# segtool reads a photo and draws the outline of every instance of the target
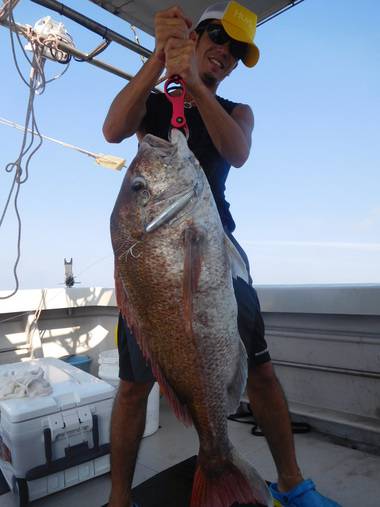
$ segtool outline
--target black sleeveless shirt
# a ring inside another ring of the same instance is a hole
[[[231,166],[219,153],[214,146],[197,108],[193,107],[189,109],[185,109],[185,114],[190,133],[188,141],[188,145],[198,160],[206,175],[212,191],[223,226],[231,233],[235,228],[235,223],[229,210],[230,206],[225,197],[225,183]],[[151,93],[146,104],[147,111],[143,121],[143,125],[145,132],[167,140],[169,134],[172,109],[171,105],[164,93]],[[215,96],[218,101],[228,114],[231,114],[237,103]]]

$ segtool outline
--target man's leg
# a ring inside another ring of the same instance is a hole
[[[153,383],[139,383],[120,380],[119,389],[115,399],[112,415],[111,424],[111,472],[112,488],[109,503],[109,507],[128,507],[132,506],[131,490],[133,478],[140,442],[144,431],[146,415],[147,399]]]
[[[276,376],[271,362],[266,362],[262,364],[251,366],[249,370],[248,382],[247,387],[250,404],[255,417],[266,438],[278,472],[278,486],[280,491],[287,491],[291,489],[303,480],[301,473],[297,464],[290,418],[287,403],[281,386]]]

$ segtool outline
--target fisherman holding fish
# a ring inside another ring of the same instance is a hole
[[[259,51],[253,41],[256,28],[256,14],[232,0],[212,5],[206,9],[195,26],[177,6],[155,14],[155,51],[138,73],[113,101],[103,127],[106,140],[115,143],[136,134],[143,150],[129,169],[114,211],[111,224],[116,261],[116,279],[119,304],[124,315],[119,317],[118,334],[120,384],[112,415],[111,436],[111,464],[112,486],[109,507],[132,507],[131,486],[140,442],[144,429],[148,396],[156,377],[172,402],[178,416],[186,421],[188,410],[200,437],[200,450],[191,507],[231,507],[227,500],[230,490],[215,492],[205,487],[214,462],[216,470],[228,469],[219,473],[226,484],[231,480],[240,487],[240,493],[232,500],[264,502],[270,506],[259,478],[236,456],[223,428],[217,443],[210,445],[209,431],[202,408],[207,402],[196,396],[165,361],[159,342],[155,342],[154,329],[163,329],[170,345],[170,330],[153,321],[157,313],[145,318],[139,302],[144,302],[144,308],[154,304],[156,293],[141,294],[141,288],[134,288],[144,276],[144,270],[133,275],[133,262],[147,257],[142,234],[131,228],[121,241],[122,227],[119,222],[122,216],[131,222],[142,216],[141,211],[131,216],[133,206],[123,207],[123,196],[140,193],[139,202],[149,203],[155,189],[164,183],[153,179],[148,186],[147,159],[152,166],[157,165],[156,176],[163,167],[154,155],[155,150],[172,161],[188,148],[184,137],[176,134],[173,143],[177,143],[175,155],[168,143],[160,142],[149,136],[143,141],[145,135],[150,134],[164,140],[170,139],[171,105],[164,94],[151,93],[165,67],[168,76],[179,75],[186,85],[185,116],[189,129],[188,146],[195,157],[188,169],[187,182],[197,173],[198,161],[206,176],[217,210],[218,224],[205,227],[221,232],[222,240],[231,253],[231,265],[236,264],[222,289],[221,309],[232,293],[232,299],[224,313],[233,317],[224,327],[232,330],[215,354],[215,364],[223,362],[222,349],[236,359],[236,384],[247,381],[247,391],[253,413],[268,442],[278,473],[278,482],[270,485],[270,492],[275,500],[289,507],[339,507],[337,503],[319,494],[311,480],[304,480],[297,463],[287,403],[273,368],[264,335],[264,325],[256,292],[252,285],[247,256],[232,235],[235,225],[224,194],[226,181],[230,167],[242,167],[249,157],[254,120],[252,110],[248,105],[232,102],[216,95],[218,86],[237,66],[240,60],[249,68],[254,67],[259,58]],[[211,331],[218,327],[218,321],[210,325],[214,316],[198,309],[196,291],[201,291],[203,271],[211,272],[204,258],[204,251],[213,252],[212,247],[202,247],[202,229],[197,226],[196,211],[184,230],[184,278],[183,315],[190,320],[180,333],[196,339],[200,326],[195,317],[207,318]],[[197,177],[192,194],[178,193],[172,207],[187,206],[202,190],[202,177]],[[238,402],[243,385],[233,386],[228,379],[225,390]],[[174,258],[170,242],[165,243],[165,224],[158,231],[162,248]],[[149,219],[144,235],[157,228],[147,205],[144,212]],[[200,391],[214,392],[219,387],[209,379]],[[183,362],[197,352],[194,347],[184,352]],[[173,231],[181,226],[181,219],[171,222]],[[122,265],[121,256],[129,257],[126,268]],[[203,214],[203,224],[209,224],[209,215]],[[153,246],[149,252],[152,257],[159,249]],[[247,352],[240,350],[240,336]],[[187,407],[183,408],[178,400],[184,400]],[[234,334],[239,335],[238,339],[229,341]],[[225,425],[223,412],[221,426]],[[188,277],[185,272],[190,264]]]

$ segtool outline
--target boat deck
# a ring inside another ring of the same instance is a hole
[[[380,455],[372,454],[333,443],[331,439],[316,432],[312,431],[305,434],[296,434],[295,438],[298,460],[304,475],[313,479],[320,492],[335,499],[344,507],[379,507],[380,491]],[[177,463],[197,453],[197,437],[193,429],[186,428],[178,422],[163,399],[161,399],[160,414],[160,428],[156,433],[143,439],[136,469],[134,486]],[[110,488],[110,478],[108,474],[30,503],[34,507],[79,507],[88,506],[99,507],[106,504]],[[267,480],[275,480],[276,476],[274,466],[264,438],[251,435],[250,430],[251,426],[237,422],[229,422],[231,440],[243,455],[252,462],[261,475]],[[1,507],[15,507],[19,505],[16,498],[11,492],[0,497]]]

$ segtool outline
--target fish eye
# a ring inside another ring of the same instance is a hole
[[[139,191],[146,188],[146,182],[144,178],[140,176],[138,176],[132,181],[131,186],[132,190],[137,191]]]

